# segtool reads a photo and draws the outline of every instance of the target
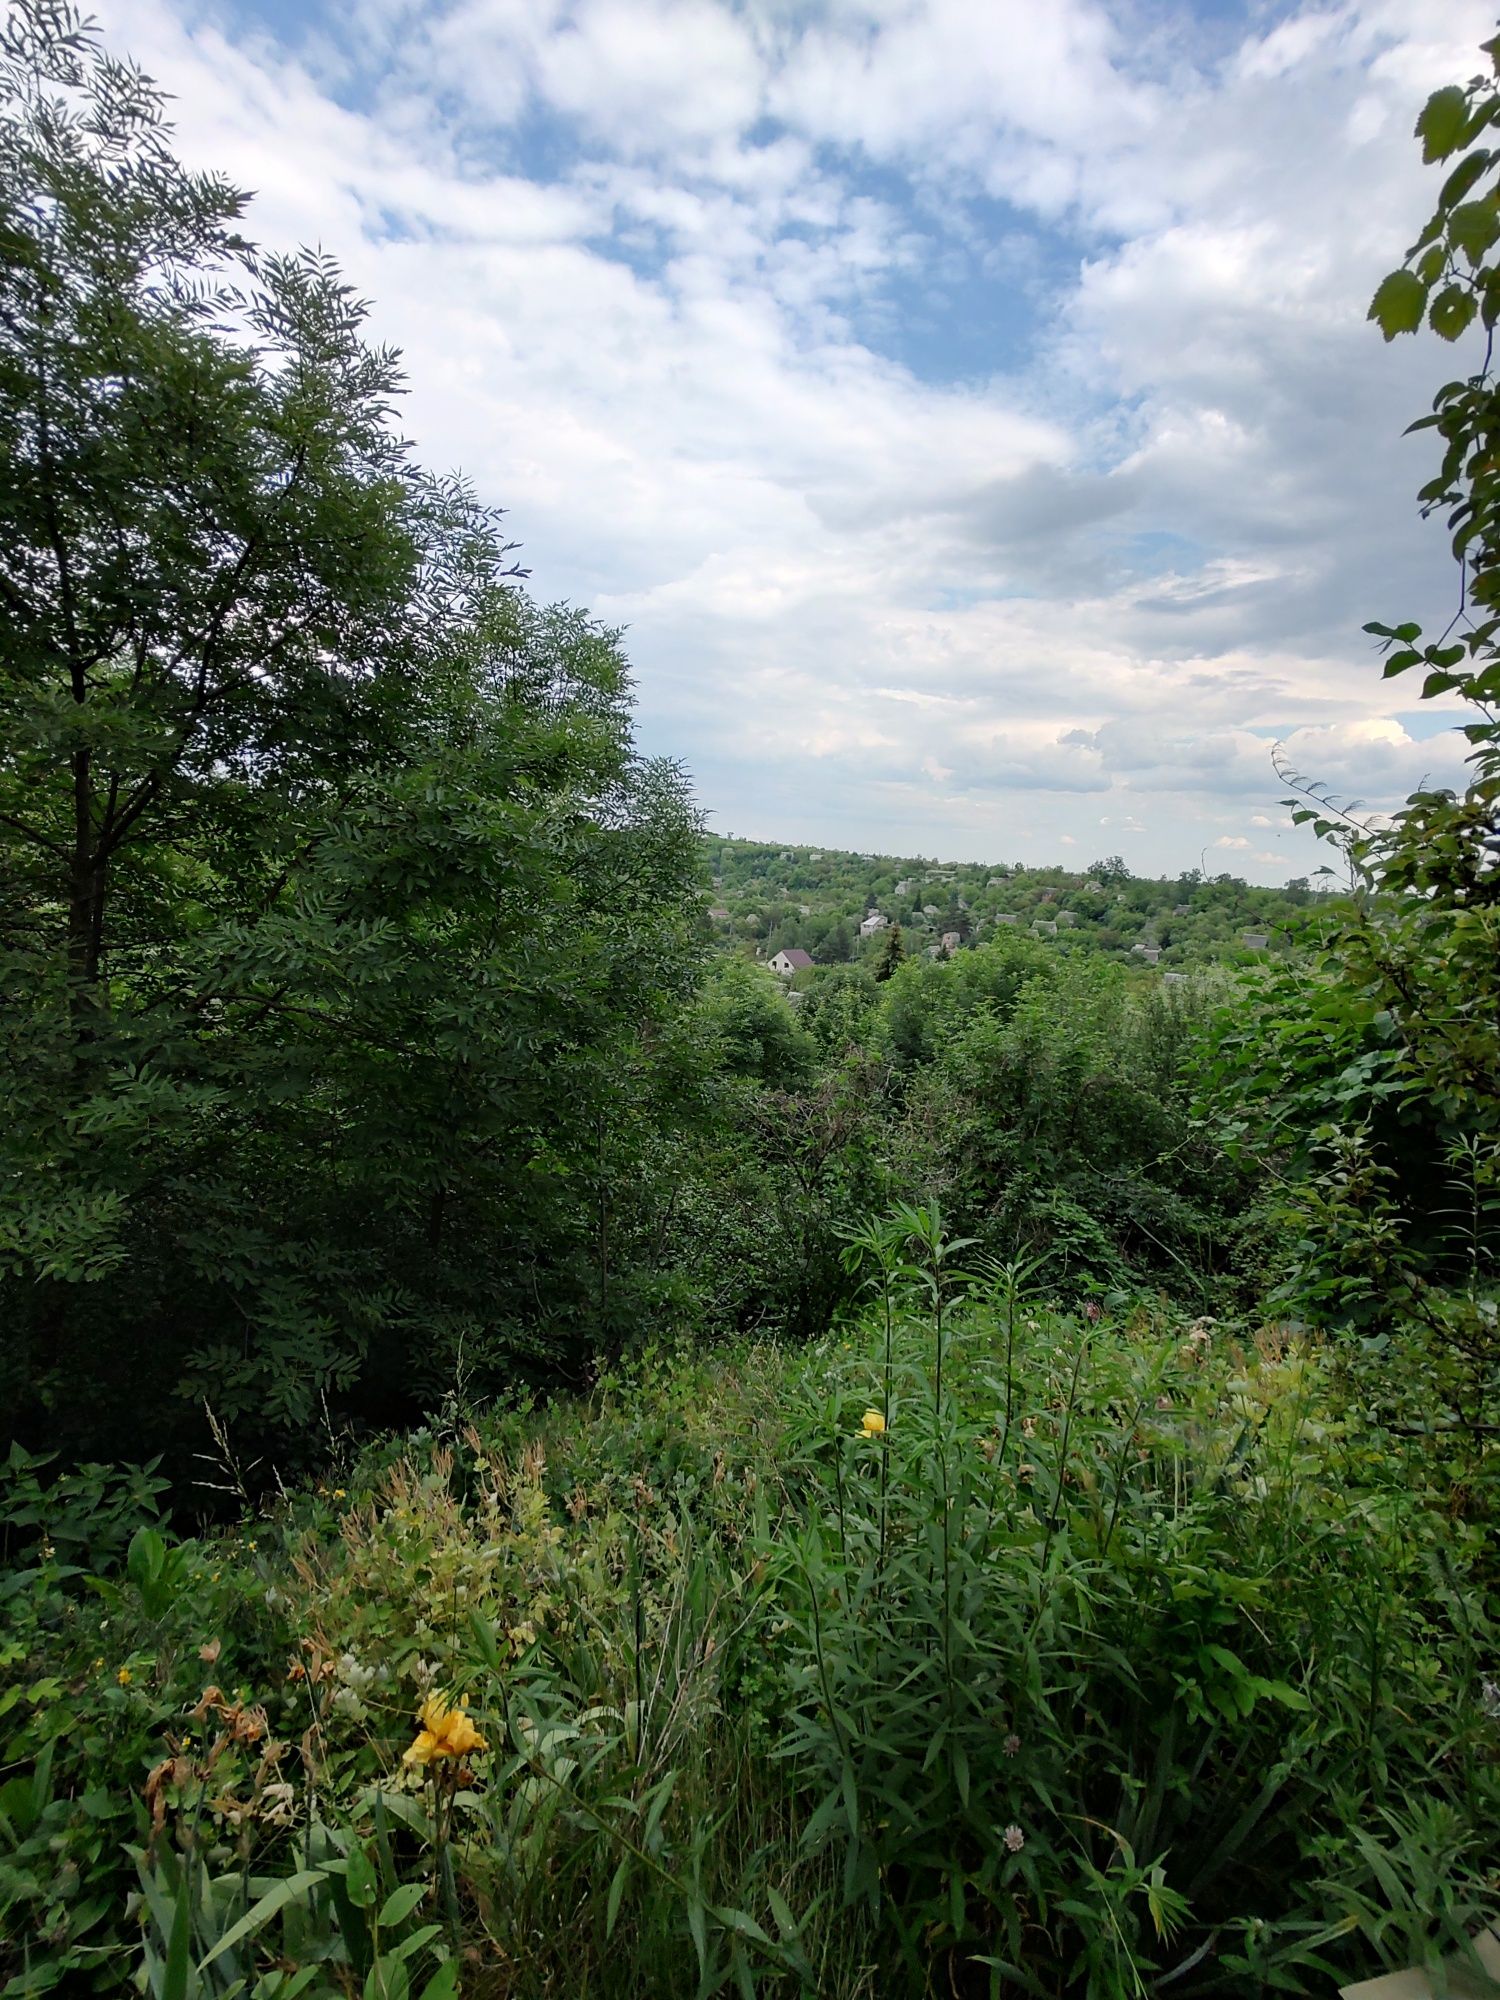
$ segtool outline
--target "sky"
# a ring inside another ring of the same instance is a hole
[[[179,152],[256,192],[246,232],[265,246],[322,245],[372,303],[371,335],[402,348],[410,386],[401,422],[429,466],[460,469],[507,514],[537,597],[582,605],[627,633],[642,750],[682,760],[715,832],[952,859],[1078,864],[1117,852],[1142,874],[1201,866],[1275,884],[1335,858],[1290,824],[1272,757],[1381,811],[1422,783],[1463,783],[1455,713],[1382,676],[1364,620],[1448,622],[1458,587],[1439,523],[1421,523],[1413,495],[1434,467],[1432,439],[1402,433],[1464,360],[1429,336],[1386,346],[1365,318],[1370,292],[1420,231],[1440,185],[1410,135],[1427,93],[1476,72],[1493,0],[1362,0],[1301,6],[1240,0],[95,0],[99,26],[173,93]]]

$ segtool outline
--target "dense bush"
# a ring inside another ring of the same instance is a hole
[[[8,1586],[0,1902],[18,1991],[113,1984],[122,1949],[167,1964],[179,1908],[202,1993],[299,1965],[311,1991],[336,1993],[407,1942],[414,1988],[452,1962],[475,1993],[1033,1993],[1220,1992],[1297,1991],[1446,1948],[1497,1905],[1484,1833],[1500,1803],[1496,1606],[1482,1453],[1464,1490],[1429,1477],[1423,1445],[1363,1417],[1324,1352],[1280,1326],[1232,1326],[1144,1312],[1092,1325],[1041,1306],[1017,1270],[975,1286],[932,1216],[909,1210],[867,1237],[870,1307],[836,1337],[799,1353],[761,1347],[709,1361],[661,1354],[603,1381],[587,1404],[466,1419],[376,1449],[232,1533],[185,1543],[144,1524],[123,1564],[89,1581],[39,1541]],[[431,1692],[461,1703],[486,1746],[450,1763],[404,1763]],[[43,1474],[21,1461],[6,1485],[36,1515]]]

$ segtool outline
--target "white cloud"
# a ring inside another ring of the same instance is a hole
[[[1412,740],[1358,626],[1368,616],[1446,617],[1448,580],[1438,527],[1418,530],[1411,497],[1431,452],[1401,437],[1447,360],[1412,342],[1387,350],[1363,320],[1370,287],[1407,244],[1436,192],[1409,137],[1415,109],[1433,83],[1470,73],[1488,0],[1343,0],[1235,34],[1172,12],[1143,41],[1122,0],[832,0],[808,14],[773,0],[466,0],[445,8],[372,0],[295,48],[230,28],[205,0],[106,0],[105,30],[175,89],[184,151],[259,190],[250,225],[260,241],[323,241],[376,302],[375,332],[405,347],[413,393],[402,419],[431,463],[460,463],[510,514],[540,594],[578,600],[629,626],[646,744],[685,756],[719,825],[848,844],[993,855],[1072,844],[1094,819],[1129,839],[1132,866],[1174,867],[1228,838],[1258,867],[1293,872],[1316,857],[1302,834],[1256,849],[1224,824],[1285,829],[1270,747],[1338,791],[1388,805],[1428,775],[1460,780],[1455,743]],[[944,321],[951,273],[965,313],[995,313],[995,341],[967,341],[967,374],[940,365],[963,327]],[[925,349],[906,339],[922,311],[933,320]]]

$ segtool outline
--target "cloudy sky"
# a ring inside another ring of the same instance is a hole
[[[374,333],[403,347],[411,381],[405,423],[429,464],[460,467],[509,513],[538,596],[581,603],[629,632],[644,748],[682,757],[718,831],[944,857],[1079,862],[1117,850],[1142,872],[1199,863],[1274,883],[1325,858],[1287,825],[1270,753],[1376,806],[1462,771],[1449,716],[1418,705],[1408,680],[1383,685],[1362,621],[1448,618],[1455,587],[1438,528],[1419,525],[1413,502],[1433,447],[1400,434],[1458,363],[1430,337],[1386,348],[1363,317],[1370,292],[1426,219],[1438,185],[1409,136],[1425,94],[1475,71],[1493,0],[1363,0],[1304,6],[1218,0],[102,0],[100,25],[175,93],[180,149],[257,191],[249,232],[265,244],[321,243],[374,301]]]

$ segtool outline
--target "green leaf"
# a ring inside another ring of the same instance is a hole
[[[1378,324],[1385,339],[1389,342],[1402,332],[1416,332],[1421,325],[1426,303],[1426,288],[1414,273],[1405,270],[1390,273],[1375,291],[1367,316]]]
[[[191,1901],[189,1877],[185,1867],[179,1879],[161,1991],[161,2000],[188,2000],[190,1989]]]
[[[606,1940],[610,1939],[613,1935],[629,1873],[631,1857],[627,1854],[619,1861],[612,1878],[606,1903]]]
[[[362,1847],[355,1845],[350,1850],[345,1871],[345,1883],[351,1903],[360,1908],[372,1908],[375,1902],[379,1886],[373,1865]]]
[[[1466,157],[1445,182],[1439,198],[1439,210],[1446,212],[1464,199],[1482,175],[1494,156],[1486,149],[1477,149]]]
[[[690,1898],[687,1907],[687,1920],[697,1956],[700,1974],[707,1969],[707,1945],[704,1904],[696,1895]]]
[[[504,1662],[496,1640],[492,1622],[477,1610],[470,1615],[470,1627],[481,1659],[490,1672],[498,1677],[503,1673]]]
[[[1500,236],[1500,218],[1492,199],[1462,203],[1453,210],[1447,221],[1446,234],[1451,244],[1477,265]]]
[[[427,1888],[424,1883],[405,1883],[395,1889],[387,1899],[380,1911],[377,1920],[379,1927],[383,1929],[403,1923],[424,1897]]]
[[[409,1976],[404,1965],[394,1953],[382,1955],[372,1966],[364,1984],[364,2000],[406,2000],[409,1992]]]
[[[1391,678],[1421,662],[1423,657],[1420,651],[1407,647],[1389,656],[1384,663],[1382,671],[1384,678]]]
[[[456,1959],[449,1959],[437,1970],[422,1991],[419,2000],[458,2000],[458,1967]]]
[[[730,1930],[761,1943],[769,1945],[771,1940],[763,1928],[750,1916],[737,1908],[726,1906],[716,1906],[713,1911],[716,1920]]]
[[[202,1960],[199,1968],[200,1973],[243,1939],[253,1935],[290,1903],[305,1899],[311,1890],[327,1878],[322,1870],[301,1871],[279,1882],[248,1911],[218,1942],[210,1953]]]
[[[390,1949],[386,1957],[404,1962],[412,1957],[441,1934],[442,1925],[430,1923],[419,1928]]]
[[[1428,313],[1429,324],[1434,332],[1447,341],[1455,341],[1465,332],[1474,319],[1477,309],[1476,300],[1472,292],[1457,285],[1448,285],[1433,301]]]
[[[1468,108],[1467,95],[1460,86],[1450,85],[1437,90],[1428,99],[1416,121],[1415,135],[1423,141],[1423,161],[1430,163],[1449,157],[1461,141],[1467,120]]]

